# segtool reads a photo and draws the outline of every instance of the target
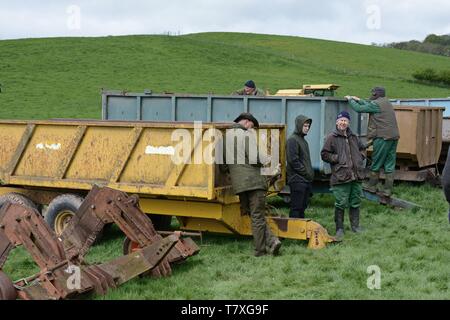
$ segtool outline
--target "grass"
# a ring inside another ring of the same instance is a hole
[[[84,38],[60,38],[9,40],[0,40],[0,82],[4,89],[0,96],[0,119],[101,118],[101,88],[141,91],[148,87],[155,92],[206,93],[228,94],[240,87],[248,79],[253,78],[259,86],[272,92],[284,88],[295,88],[307,83],[337,83],[343,87],[338,91],[341,96],[349,94],[367,97],[371,86],[384,85],[390,98],[449,97],[449,89],[414,83],[411,74],[417,66],[421,68],[448,69],[450,65],[449,58],[394,49],[295,37],[232,33],[203,33],[180,36],[135,36]]]
[[[326,249],[316,250],[308,249],[306,241],[283,240],[282,253],[279,257],[268,256],[257,258],[252,256],[252,238],[214,235],[204,235],[200,253],[181,264],[173,267],[173,276],[161,279],[137,278],[96,299],[307,299],[448,299],[450,280],[450,247],[449,236],[450,226],[447,219],[448,208],[441,191],[428,185],[418,187],[404,184],[395,187],[396,195],[407,200],[416,202],[424,208],[409,210],[395,210],[363,200],[361,214],[361,224],[367,230],[358,236],[349,230],[349,222],[346,216],[346,234],[343,243],[330,245]],[[120,255],[123,236],[118,228],[111,228],[102,242],[92,248],[87,259],[89,263],[109,260]],[[306,215],[321,224],[334,234],[333,198],[330,194],[316,194],[313,199]],[[5,272],[15,279],[32,274],[36,269],[24,250],[15,249],[5,267]],[[377,265],[381,270],[381,289],[369,290],[366,284],[370,275],[366,269],[372,265]],[[274,202],[286,215],[288,210],[280,199]]]
[[[274,92],[278,89],[298,87],[307,83],[337,83],[343,86],[338,93],[365,96],[373,85],[386,85],[389,97],[445,97],[449,95],[448,89],[414,83],[410,75],[416,66],[442,69],[450,66],[448,58],[392,49],[293,37],[230,33],[207,33],[182,36],[143,36],[9,40],[0,41],[0,82],[4,86],[0,98],[0,119],[95,118],[100,118],[101,110],[100,88],[140,91],[148,87],[155,92],[208,93],[227,94],[240,87],[245,80],[253,78],[259,86]],[[399,211],[364,201],[361,212],[361,223],[367,230],[358,236],[349,231],[347,217],[345,242],[315,251],[307,249],[305,241],[283,240],[281,257],[252,257],[252,239],[213,235],[204,235],[200,254],[173,268],[173,276],[162,279],[135,279],[97,299],[448,299],[450,280],[450,228],[447,218],[448,207],[441,190],[429,186],[400,184],[394,189],[398,197],[421,204],[423,209]],[[120,255],[123,237],[119,230],[111,228],[102,242],[92,248],[87,262],[105,261]],[[334,234],[333,199],[330,194],[314,196],[307,215]],[[11,253],[4,270],[14,279],[30,275],[38,270],[25,250],[18,248]],[[369,290],[366,285],[368,276],[367,267],[377,265],[381,270],[381,290]],[[288,208],[280,201],[273,202],[286,215]]]

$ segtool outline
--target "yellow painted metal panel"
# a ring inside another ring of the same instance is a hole
[[[104,180],[108,181],[114,172],[114,165],[128,156],[123,154],[133,136],[133,132],[132,128],[114,128],[114,130],[108,127],[97,126],[99,127],[89,126],[86,132],[83,141],[80,145],[65,176],[70,179],[88,180],[92,179],[97,180]]]
[[[28,121],[19,120],[9,121],[2,120],[0,124],[0,135],[6,143],[1,144],[0,172],[3,183],[38,188],[85,190],[90,190],[93,184],[111,187],[125,192],[136,193],[142,196],[161,196],[229,203],[236,203],[239,199],[231,193],[230,181],[218,169],[218,165],[205,162],[205,153],[212,152],[211,142],[203,135],[207,129],[216,129],[222,131],[230,127],[230,123],[204,123],[199,129],[192,123],[115,122],[109,121],[67,120]],[[185,130],[192,143],[200,140],[198,148],[185,153],[192,158],[189,164],[175,164],[170,156],[177,152],[176,148],[179,141],[173,139],[172,135],[175,129]],[[266,124],[260,127],[267,129],[281,129],[280,141],[281,153],[284,149],[284,125]],[[284,154],[280,154],[281,162],[284,168]],[[201,152],[199,158],[195,157],[196,152]],[[200,159],[200,163],[196,163],[196,159]]]
[[[186,201],[161,199],[140,198],[140,206],[143,211],[147,213],[179,216],[188,217],[194,217],[212,219],[221,220],[223,213],[223,205],[218,203],[210,202]]]
[[[31,177],[16,177],[14,176],[9,179],[10,184],[34,187],[38,186],[40,187],[60,189],[90,190],[94,184],[105,186],[129,193],[136,193],[142,195],[159,195],[164,194],[165,196],[188,197],[194,198],[197,197],[206,199],[208,195],[207,190],[199,188],[159,188],[146,185],[124,184],[110,183],[106,181],[86,180],[51,179],[47,178]]]
[[[145,183],[163,186],[174,166],[171,160],[170,150],[169,148],[174,144],[171,140],[171,134],[172,129],[162,128],[145,128],[143,131],[140,139],[133,151],[127,165],[122,174],[120,180],[121,182],[138,183]],[[164,154],[165,149],[168,151]]]
[[[311,84],[306,84],[302,86],[304,90],[308,89],[321,90],[321,89],[326,90],[335,90],[339,88],[341,86],[334,84],[317,84],[309,85]]]
[[[218,220],[205,219],[192,217],[187,218],[178,219],[182,222],[179,229],[186,230],[192,230],[204,232],[221,233],[230,234],[234,234],[232,233],[238,234],[227,228],[227,226],[222,222]]]
[[[78,128],[75,126],[47,126],[37,126],[21,157],[16,169],[13,174],[16,176],[53,177],[57,175],[61,165],[66,157],[68,152],[71,147],[71,143],[74,135]]]
[[[26,129],[26,124],[13,124],[1,123],[0,126],[0,171],[5,174],[11,161],[18,147],[24,133]]]
[[[207,149],[209,143],[201,141],[199,143],[193,152],[192,163],[187,165],[183,173],[178,182],[178,185],[183,186],[193,186],[209,188],[208,178],[211,174],[210,170],[208,170],[212,165],[207,165],[204,161],[204,155],[202,151]],[[202,163],[195,163],[195,159],[196,160]]]

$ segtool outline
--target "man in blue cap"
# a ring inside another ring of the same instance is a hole
[[[352,96],[345,97],[354,111],[361,113],[369,113],[368,131],[367,136],[370,143],[373,143],[372,164],[370,170],[370,175],[368,183],[364,185],[364,189],[370,192],[374,193],[378,191],[383,195],[387,197],[391,197],[394,181],[394,176],[396,161],[396,153],[399,137],[399,131],[394,110],[392,105],[386,97],[386,93],[384,87],[374,87],[371,91],[371,95],[368,101]],[[379,191],[377,187],[381,168],[384,170],[385,178],[384,186]]]
[[[246,95],[261,96],[265,96],[265,94],[263,90],[256,87],[255,83],[253,80],[249,80],[245,83],[244,88],[243,88],[234,92],[233,95]]]
[[[350,114],[346,111],[341,111],[336,118],[336,129],[328,135],[321,151],[321,156],[322,160],[330,164],[332,173],[330,180],[331,190],[335,198],[335,209],[336,239],[342,240],[344,233],[344,217],[345,209],[349,206],[349,213],[351,228],[352,231],[358,233],[362,231],[359,225],[360,208],[362,193],[362,182],[364,174],[365,146],[351,130],[349,126],[350,122]]]

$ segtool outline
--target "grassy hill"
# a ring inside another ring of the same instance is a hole
[[[450,95],[450,90],[413,83],[411,73],[418,68],[449,69],[450,63],[449,58],[387,48],[285,36],[230,33],[204,33],[181,36],[136,36],[85,38],[59,38],[8,40],[0,41],[0,82],[3,86],[3,91],[0,95],[0,118],[22,118],[39,119],[69,117],[100,118],[101,110],[100,88],[141,91],[147,87],[155,92],[206,93],[210,92],[227,94],[242,86],[246,79],[254,79],[259,87],[269,90],[273,93],[280,88],[295,88],[308,83],[337,83],[343,87],[337,93],[343,95],[350,94],[365,97],[372,86],[384,84],[390,97],[446,97]]]

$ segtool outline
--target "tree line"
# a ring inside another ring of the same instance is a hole
[[[442,35],[430,34],[421,42],[414,40],[403,42],[395,42],[386,44],[382,44],[381,46],[390,48],[394,48],[404,50],[409,50],[450,57],[450,34],[446,35]]]
[[[444,35],[429,34],[422,42],[414,40],[403,42],[397,42],[378,45],[378,46],[397,49],[414,51],[443,56],[450,57],[450,34]],[[412,75],[415,80],[421,82],[441,86],[450,86],[450,70],[437,70],[430,68],[425,68],[427,69],[416,70]]]

